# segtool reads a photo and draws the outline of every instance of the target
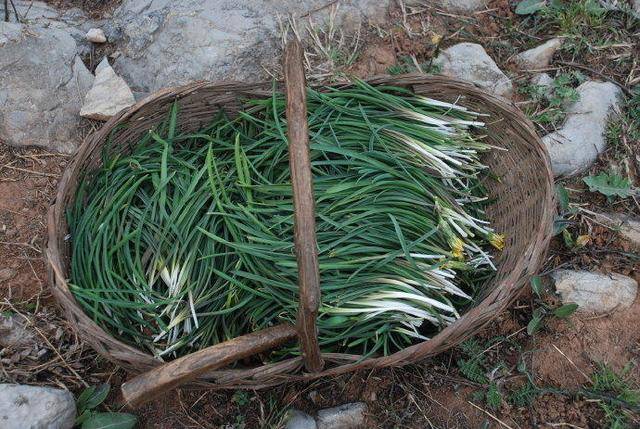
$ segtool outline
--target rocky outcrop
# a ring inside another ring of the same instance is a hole
[[[506,98],[511,97],[513,90],[513,86],[511,81],[499,68],[496,64],[489,56],[481,45],[472,43],[461,43],[450,47],[445,50],[435,59],[434,64],[440,67],[442,74],[474,83],[488,91]]]
[[[80,139],[78,135],[79,111],[86,93],[92,85],[93,77],[78,56],[75,39],[62,29],[29,27],[22,24],[0,22],[0,70],[4,70],[0,75],[0,140],[14,146],[38,146],[69,153],[76,149]]]
[[[273,68],[280,60],[280,24],[286,22],[288,16],[309,16],[320,24],[326,19],[331,9],[324,0],[284,1],[273,2],[242,0],[187,0],[176,2],[165,0],[125,0],[114,13],[112,28],[105,30],[109,41],[117,39],[122,54],[114,64],[114,69],[137,91],[153,91],[163,87],[181,84],[197,79],[235,79],[246,80],[264,78],[264,67]],[[358,1],[340,1],[335,17],[335,27],[343,30],[362,20],[380,22],[386,14],[389,1],[362,0]],[[305,35],[301,21],[301,37]]]
[[[566,108],[567,117],[561,128],[542,139],[549,152],[553,171],[556,176],[569,176],[580,172],[589,167],[606,148],[605,132],[609,116],[618,109],[620,101],[621,91],[616,85],[608,82],[586,81],[577,88],[579,96],[578,100]]]

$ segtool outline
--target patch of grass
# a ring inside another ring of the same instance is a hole
[[[564,35],[569,35],[580,36],[588,30],[602,26],[607,10],[602,7],[597,0],[581,0],[577,1],[555,0],[551,0],[546,8],[542,9],[543,16],[553,21],[560,29]]]
[[[606,137],[608,144],[615,148],[620,147],[624,139],[635,141],[640,140],[640,85],[636,85],[632,90],[632,95],[627,97],[619,115],[615,115],[608,123],[606,131]]]
[[[601,408],[605,414],[607,423],[610,428],[621,429],[631,427],[632,408],[637,410],[640,405],[640,390],[632,388],[629,379],[629,373],[634,364],[630,363],[619,373],[617,373],[607,365],[601,364],[599,370],[592,375],[592,386],[585,390],[587,396],[597,396],[602,398],[599,403]]]

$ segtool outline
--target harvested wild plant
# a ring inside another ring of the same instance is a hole
[[[275,90],[271,98],[247,101],[244,110],[232,119],[222,114],[197,133],[179,133],[176,128],[179,106],[174,106],[165,128],[150,131],[128,154],[105,156],[102,167],[84,179],[68,217],[72,246],[71,289],[87,314],[115,336],[168,359],[283,321],[294,321],[298,302],[297,269],[293,241],[293,206],[288,157],[284,96]],[[495,268],[488,247],[502,248],[504,239],[489,226],[483,209],[488,199],[481,179],[488,174],[479,157],[491,148],[468,130],[483,127],[481,116],[458,105],[422,97],[397,87],[374,87],[358,81],[349,87],[307,91],[308,116],[316,206],[316,224],[322,297],[318,321],[321,350],[365,354],[387,354],[428,337],[457,319]]]

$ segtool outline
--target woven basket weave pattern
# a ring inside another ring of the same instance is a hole
[[[553,178],[547,153],[531,124],[515,106],[472,85],[440,76],[404,75],[373,78],[368,83],[407,87],[416,93],[444,101],[455,102],[478,112],[487,113],[485,142],[508,150],[494,150],[485,155],[484,161],[499,180],[488,179],[486,184],[490,197],[496,202],[488,208],[488,217],[495,229],[506,236],[505,249],[496,255],[497,274],[485,287],[479,302],[458,320],[430,340],[416,344],[389,356],[362,360],[360,356],[332,353],[321,355],[327,364],[324,371],[312,374],[302,373],[303,359],[298,357],[258,367],[213,371],[194,385],[221,388],[261,388],[285,382],[339,374],[359,369],[409,364],[441,352],[458,344],[476,333],[512,302],[541,264],[550,238],[554,210]],[[60,181],[55,203],[50,207],[48,220],[49,236],[47,254],[52,292],[64,310],[67,318],[85,340],[101,355],[133,372],[145,371],[159,364],[153,357],[114,338],[91,320],[76,302],[67,284],[70,248],[67,240],[66,207],[72,204],[78,184],[84,174],[99,167],[103,150],[125,152],[149,130],[165,120],[173,101],[179,100],[180,111],[178,128],[185,132],[194,132],[209,124],[213,115],[221,109],[231,114],[241,109],[241,100],[271,96],[271,83],[252,84],[196,82],[192,84],[160,91],[117,115],[86,139]]]

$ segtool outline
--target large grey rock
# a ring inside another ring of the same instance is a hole
[[[556,290],[561,296],[563,303],[575,303],[579,305],[579,310],[599,313],[603,313],[618,309],[628,308],[635,301],[638,287],[637,281],[629,277],[613,273],[608,275],[586,271],[558,270],[552,274]]]
[[[84,103],[80,112],[80,116],[98,120],[107,120],[122,110],[131,106],[135,103],[134,95],[125,81],[117,75],[109,64],[108,60],[106,56],[96,69],[96,76],[92,87],[86,95]]]
[[[45,387],[5,384],[0,384],[0,426],[4,429],[69,429],[73,427],[76,413],[75,400],[69,391]]]
[[[287,420],[285,425],[285,429],[317,429],[317,425],[313,417],[301,411],[297,410],[290,410],[287,416]]]
[[[73,37],[77,44],[79,53],[83,54],[87,54],[91,52],[91,44],[86,40],[85,33],[93,26],[92,22],[81,9],[73,7],[71,8],[55,8],[48,4],[41,1],[19,0],[13,0],[20,18],[20,22],[32,27],[59,29],[64,31]],[[15,22],[15,17],[13,12],[10,17],[10,22]]]
[[[542,140],[549,152],[553,171],[556,176],[567,176],[575,174],[589,167],[606,148],[605,130],[610,113],[618,110],[621,92],[619,88],[614,84],[607,82],[587,81],[576,88],[580,98],[566,109],[567,117],[561,128],[554,132],[545,136]]]
[[[519,54],[514,57],[515,62],[525,69],[540,69],[548,66],[555,52],[562,45],[563,40],[559,38],[554,38],[534,48],[525,51]]]
[[[636,249],[640,249],[640,219],[620,213],[597,213],[595,217],[597,221],[602,223],[609,227],[617,230],[622,237],[626,240]]]
[[[442,52],[433,62],[441,67],[441,73],[448,76],[472,82],[492,93],[505,97],[510,97],[513,91],[513,86],[511,80],[501,71],[493,60],[489,56],[481,45],[472,43],[461,43],[450,47]]]
[[[28,27],[21,24],[0,22],[0,105],[0,140],[14,146],[39,146],[68,153],[73,151],[78,144],[77,126],[80,120],[78,113],[85,95],[91,86],[93,78],[78,56],[74,39],[66,32],[60,29]]]
[[[353,429],[364,428],[367,408],[366,404],[362,403],[350,403],[335,407],[318,411],[317,422],[318,429]]]
[[[114,69],[130,83],[135,91],[151,91],[168,86],[182,84],[192,80],[205,79],[213,80],[226,79],[248,80],[266,78],[263,67],[271,68],[280,61],[280,22],[286,22],[288,16],[298,17],[311,12],[311,18],[321,24],[331,9],[325,0],[285,0],[281,1],[261,0],[185,0],[178,2],[167,0],[125,0],[115,11],[111,25],[104,28],[109,41],[119,40],[121,54],[114,63]],[[388,0],[349,0],[339,2],[335,28],[344,28],[348,23],[363,20],[381,21],[387,12]],[[306,17],[299,24],[301,36],[305,35],[303,28]]]

